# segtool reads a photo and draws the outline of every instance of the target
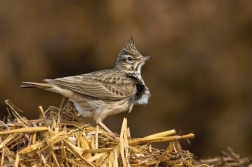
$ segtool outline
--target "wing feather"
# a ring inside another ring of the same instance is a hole
[[[61,87],[65,89],[68,89],[79,94],[84,95],[91,96],[96,98],[114,100],[118,100],[124,98],[129,97],[135,94],[136,92],[135,82],[126,76],[113,70],[102,70],[104,71],[99,71],[87,74],[80,75],[76,76],[68,77],[53,79],[46,79],[45,81],[56,85]]]

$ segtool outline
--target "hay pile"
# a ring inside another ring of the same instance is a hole
[[[223,151],[221,156],[213,157],[215,158],[202,159],[197,162],[197,164],[204,164],[208,166],[225,167],[252,167],[252,155],[247,157],[241,157],[232,150],[231,147],[228,147],[227,152]]]
[[[69,167],[86,166],[107,166],[111,167],[124,166],[181,166],[194,166],[193,156],[190,152],[180,149],[176,141],[179,139],[186,139],[195,137],[192,133],[182,136],[175,135],[177,131],[171,130],[140,138],[131,139],[126,119],[123,121],[120,134],[118,141],[113,138],[106,132],[98,126],[94,127],[88,124],[85,124],[83,119],[75,110],[70,103],[63,105],[59,108],[51,107],[45,111],[39,106],[40,118],[35,120],[29,120],[19,114],[23,112],[15,106],[9,100],[5,100],[8,106],[9,115],[6,120],[0,122],[0,167],[14,166],[19,167],[32,166],[36,167],[43,166],[65,166]],[[171,141],[166,150],[161,150],[152,148],[151,143],[160,142]]]

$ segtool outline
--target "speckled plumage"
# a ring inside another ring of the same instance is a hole
[[[112,133],[101,121],[108,116],[129,110],[130,112],[134,104],[147,104],[150,96],[150,93],[141,76],[141,67],[144,65],[145,61],[151,58],[150,56],[142,56],[135,47],[132,37],[129,42],[119,53],[115,67],[112,69],[97,71],[86,74],[54,79],[44,79],[45,83],[41,83],[23,82],[21,87],[26,88],[34,87],[43,89],[61,94],[73,102],[78,112],[87,117],[93,117],[95,121],[111,134]]]

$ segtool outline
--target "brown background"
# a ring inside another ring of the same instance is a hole
[[[125,113],[110,117],[105,120],[105,124],[114,131],[119,132],[123,117],[127,117],[131,131],[133,137],[140,137],[154,133],[175,128],[181,134],[193,132],[197,135],[195,139],[190,140],[191,144],[182,141],[183,149],[188,149],[198,157],[207,157],[216,155],[230,146],[237,152],[244,156],[251,154],[252,128],[252,10],[252,1],[237,0],[189,1],[145,1],[90,1],[6,1],[0,0],[0,7],[0,96],[1,118],[6,114],[6,106],[3,99],[9,99],[16,105],[24,111],[28,118],[37,118],[38,114],[37,106],[42,105],[45,109],[51,105],[59,107],[62,96],[42,90],[20,89],[19,86],[22,81],[40,81],[45,78],[54,78],[75,75],[108,68],[113,68],[119,52],[125,45],[132,35],[139,51],[144,55],[150,55],[155,57],[143,67],[143,77],[152,94],[149,104],[145,106],[135,106],[131,114]]]

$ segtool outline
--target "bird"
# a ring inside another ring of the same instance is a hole
[[[98,124],[113,137],[116,138],[115,134],[102,122],[106,117],[123,112],[127,111],[131,112],[134,105],[147,104],[151,95],[141,75],[141,69],[147,60],[151,59],[153,56],[144,56],[137,50],[132,37],[131,38],[123,49],[119,52],[114,69],[107,69],[79,75],[60,78],[52,79],[43,79],[44,83],[26,82],[22,82],[20,88],[41,88],[45,90],[60,94],[69,99],[74,105],[76,110],[85,117],[92,117],[97,124]]]

